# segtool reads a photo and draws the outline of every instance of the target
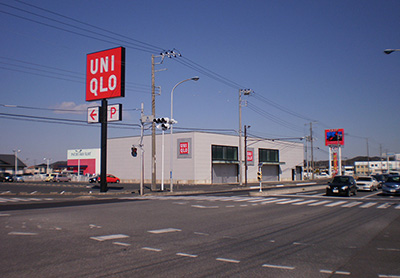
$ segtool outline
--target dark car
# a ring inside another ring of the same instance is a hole
[[[389,176],[386,181],[382,184],[382,193],[386,195],[386,194],[390,195],[394,195],[399,194],[400,196],[400,176]]]
[[[357,193],[357,187],[355,179],[351,176],[335,176],[331,182],[329,182],[327,187],[326,188],[326,194],[327,196],[334,195],[342,195],[349,196],[352,194],[356,195]]]
[[[94,183],[98,182],[99,176],[94,176],[90,178],[89,179],[89,183]]]
[[[385,174],[375,174],[377,175],[372,175],[379,183],[378,188],[381,188],[383,183],[384,183],[389,175]]]
[[[14,180],[12,175],[8,173],[0,173],[0,181],[3,182],[13,182]]]

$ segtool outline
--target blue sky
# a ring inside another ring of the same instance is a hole
[[[313,122],[316,159],[328,159],[328,150],[324,143],[324,129],[345,128],[345,146],[341,154],[348,158],[367,154],[367,137],[370,156],[380,155],[380,146],[384,152],[400,152],[399,110],[400,96],[400,51],[386,56],[382,51],[387,48],[400,48],[400,2],[388,0],[338,1],[156,1],[62,0],[58,1],[42,0],[22,1],[0,0],[1,43],[0,66],[1,89],[0,100],[0,153],[11,154],[13,149],[21,149],[20,157],[28,164],[41,163],[44,157],[54,160],[66,160],[67,150],[77,148],[95,148],[100,146],[100,129],[98,125],[78,125],[47,123],[37,117],[87,121],[86,108],[98,104],[85,101],[86,54],[119,46],[126,47],[126,98],[112,99],[109,103],[123,103],[123,124],[138,124],[140,103],[144,103],[146,116],[151,114],[151,55],[174,48],[180,51],[183,57],[167,59],[157,68],[156,79],[156,85],[161,87],[161,95],[156,97],[156,115],[160,117],[170,115],[170,91],[179,81],[196,76],[200,77],[199,82],[185,82],[174,91],[174,118],[179,122],[175,128],[193,128],[227,130],[238,130],[238,96],[240,88],[254,90],[255,94],[243,98],[248,104],[242,111],[242,124],[251,126],[250,134],[267,138],[298,138],[309,135],[309,123]],[[139,135],[138,128],[108,128],[109,137]],[[78,110],[74,114],[65,110]]]

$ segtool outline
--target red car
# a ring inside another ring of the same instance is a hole
[[[117,177],[113,175],[109,174],[107,174],[107,179],[106,177],[107,183],[120,183],[120,179]],[[100,175],[98,178],[98,182],[100,182]]]

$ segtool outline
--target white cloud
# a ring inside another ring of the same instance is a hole
[[[54,109],[54,113],[59,114],[83,114],[87,113],[87,111],[88,107],[92,107],[97,105],[93,103],[87,104],[77,104],[74,102],[63,102],[60,104],[58,104],[53,107],[50,108],[53,109]]]

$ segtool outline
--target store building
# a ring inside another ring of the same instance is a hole
[[[239,174],[238,136],[201,132],[184,132],[173,134],[172,168],[174,184],[202,184],[237,183]],[[257,182],[257,173],[259,165],[261,165],[263,181],[280,181],[301,180],[304,157],[304,148],[302,143],[283,141],[261,140],[257,138],[248,138],[247,145],[248,170],[247,172],[248,182]],[[108,139],[107,166],[109,174],[114,174],[122,180],[133,182],[140,182],[141,157],[140,142],[140,136],[128,137]],[[171,165],[170,160],[171,146],[170,142],[171,135],[166,133],[163,140],[162,134],[156,134],[156,147],[157,151],[156,168],[157,184],[164,176],[164,183],[169,183]],[[144,177],[145,183],[150,183],[152,170],[151,149],[151,136],[147,135],[143,137],[144,151]],[[132,146],[136,146],[138,155],[133,158],[131,151]],[[244,161],[245,159],[243,154],[243,162],[242,181],[245,181]]]
[[[75,173],[80,173],[80,175],[89,175],[100,174],[100,151],[99,147],[94,149],[76,149],[67,151],[67,160],[68,158],[67,165],[68,171]]]

